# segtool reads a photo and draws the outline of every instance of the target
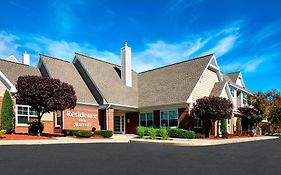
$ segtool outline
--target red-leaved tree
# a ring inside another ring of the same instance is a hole
[[[58,79],[51,78],[47,77],[37,76],[31,76],[22,76],[18,78],[16,85],[17,92],[15,93],[16,103],[18,104],[27,105],[31,106],[31,109],[37,112],[38,122],[39,127],[40,125],[42,116],[46,113],[57,111],[62,111],[66,109],[73,109],[76,105],[77,100],[73,86],[67,83],[62,82]],[[42,131],[40,127],[40,134]]]
[[[204,126],[205,134],[208,138],[209,137],[211,126],[211,120],[216,121],[218,120],[230,118],[232,114],[232,110],[233,108],[232,103],[228,99],[220,97],[212,96],[210,97],[204,97],[196,100],[196,102],[193,107],[192,112],[192,117],[197,117],[203,120],[204,122]]]

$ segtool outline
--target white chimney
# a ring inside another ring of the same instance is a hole
[[[131,49],[132,48],[128,47],[127,41],[125,41],[124,45],[125,46],[121,48],[121,78],[124,84],[129,87],[132,87],[132,70],[131,53]]]
[[[22,63],[28,65],[30,65],[30,56],[31,55],[27,54],[26,50],[23,54],[22,59]]]

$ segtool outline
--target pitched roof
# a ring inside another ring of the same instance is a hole
[[[121,73],[120,66],[118,65],[99,60],[88,56],[77,53],[75,53],[76,59],[78,59],[85,69],[87,73],[94,82],[97,87],[104,97],[107,102],[110,103],[120,105],[134,106],[137,107],[138,105],[138,77],[136,72],[132,71],[132,87],[128,87],[124,85],[120,77]]]
[[[174,64],[151,70],[140,73],[138,78],[139,90],[139,106],[141,107],[163,105],[181,103],[185,103],[191,94],[202,74],[205,69],[213,56],[213,54],[203,56]]]
[[[28,75],[34,75],[41,76],[41,74],[38,68],[37,68],[20,63],[13,62],[6,60],[4,60],[0,59],[0,70],[8,79],[13,85],[15,85],[17,80],[18,80],[18,77]]]
[[[77,102],[84,103],[97,104],[97,102],[91,93],[89,89],[78,72],[73,63],[67,61],[44,55],[40,55],[40,59],[43,63],[47,70],[50,77],[59,79],[64,82],[68,83],[72,85],[75,91],[77,98]]]
[[[216,82],[213,87],[212,91],[210,92],[210,96],[220,96],[225,86],[226,82],[227,81],[219,81],[221,82]]]
[[[232,72],[234,73],[223,74],[223,78],[227,81],[232,84],[236,84],[236,82],[240,74],[240,72]]]

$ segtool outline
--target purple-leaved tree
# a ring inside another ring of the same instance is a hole
[[[196,100],[196,102],[193,106],[192,113],[192,117],[197,117],[203,120],[204,122],[205,137],[209,137],[211,126],[211,120],[216,121],[218,120],[230,118],[232,114],[232,108],[233,110],[232,103],[228,99],[220,97],[212,96],[210,97],[204,97]]]
[[[16,103],[18,104],[27,105],[31,106],[31,109],[37,112],[38,122],[39,127],[40,125],[42,116],[46,113],[57,111],[62,111],[66,109],[73,109],[76,105],[77,100],[73,86],[67,83],[62,82],[58,79],[51,78],[47,77],[37,76],[31,76],[22,76],[18,78],[16,85],[17,92],[15,93]],[[39,133],[43,132],[41,126],[39,129]]]

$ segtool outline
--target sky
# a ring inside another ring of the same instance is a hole
[[[74,60],[74,51],[120,65],[120,49],[126,40],[132,49],[133,65],[134,70],[139,72],[189,59],[214,52],[220,68],[225,73],[241,71],[246,86],[254,92],[265,91],[275,88],[281,91],[281,15],[280,11],[281,1],[275,0],[237,0],[233,1],[217,0],[94,0],[31,0],[27,1],[17,0],[8,0],[0,2],[0,58],[5,58],[12,54],[20,61],[22,53],[26,50],[31,56],[31,65],[37,66],[39,54],[44,54],[70,61]]]

